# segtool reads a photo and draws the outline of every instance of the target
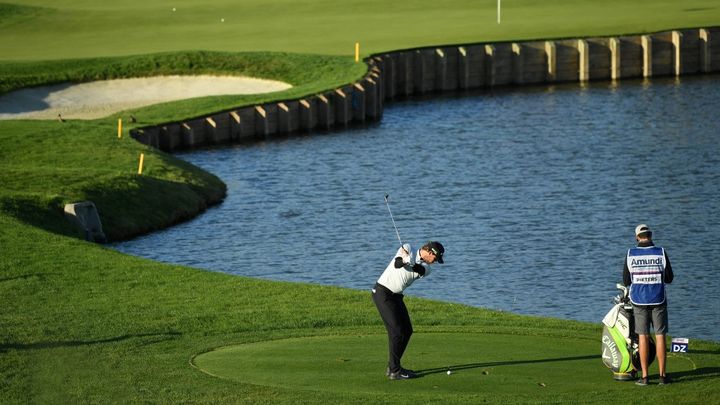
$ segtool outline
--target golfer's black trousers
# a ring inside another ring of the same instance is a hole
[[[413,331],[411,322],[408,311],[403,301],[403,295],[394,293],[380,284],[376,284],[373,290],[373,300],[385,325],[388,334],[389,354],[388,365],[390,372],[399,372],[401,368],[401,359],[406,349]]]

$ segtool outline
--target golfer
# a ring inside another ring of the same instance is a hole
[[[444,248],[440,242],[431,241],[422,246],[413,256],[410,244],[404,244],[397,252],[380,277],[372,290],[373,300],[384,323],[388,335],[389,357],[386,375],[390,380],[403,380],[417,377],[417,373],[401,367],[401,359],[406,349],[413,331],[408,311],[403,300],[403,291],[416,280],[430,274],[430,264],[436,263],[443,263]]]
[[[655,332],[656,354],[658,362],[660,384],[666,384],[670,382],[665,370],[666,353],[665,336],[668,330],[667,299],[666,301],[665,284],[671,283],[674,277],[671,265],[666,252],[663,248],[653,244],[651,229],[645,224],[641,224],[636,227],[635,231],[637,246],[629,249],[626,256],[623,273],[623,280],[625,285],[630,287],[630,299],[633,305],[635,331],[639,336],[639,347],[642,375],[635,384],[643,386],[648,385],[648,366],[650,325],[652,324]]]

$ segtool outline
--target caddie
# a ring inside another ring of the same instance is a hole
[[[635,383],[642,386],[648,385],[648,365],[650,324],[655,331],[656,355],[658,362],[660,384],[668,384],[670,380],[666,373],[666,349],[665,336],[668,331],[667,299],[665,285],[673,282],[674,274],[667,253],[663,247],[653,245],[652,232],[646,224],[640,224],[635,229],[635,235],[637,242],[637,246],[629,249],[626,255],[623,272],[623,281],[626,286],[630,286],[630,299],[633,305],[635,331],[639,336],[639,348],[642,376]]]

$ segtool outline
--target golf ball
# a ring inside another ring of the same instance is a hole
[[[174,13],[176,10],[175,6],[172,10]]]
[[[224,22],[226,20],[223,18],[221,18],[221,22]]]
[[[447,375],[451,375],[452,374],[451,370],[448,370],[447,373]]]

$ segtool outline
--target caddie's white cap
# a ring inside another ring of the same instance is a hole
[[[638,236],[645,233],[651,233],[651,231],[647,224],[640,224],[636,226],[635,231],[635,236]]]

